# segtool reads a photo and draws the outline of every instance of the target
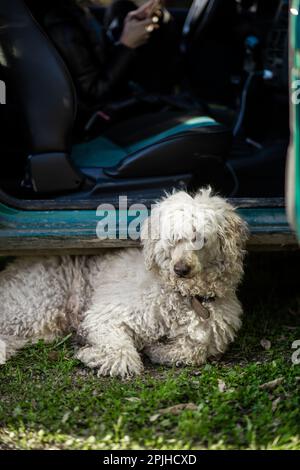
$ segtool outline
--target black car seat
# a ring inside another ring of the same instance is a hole
[[[67,68],[56,50],[41,29],[22,0],[0,0],[0,61],[6,69],[8,80],[7,87],[17,99],[29,140],[30,153],[28,157],[30,178],[34,191],[38,193],[58,193],[62,191],[74,191],[83,186],[85,181],[93,179],[95,183],[100,176],[117,181],[121,179],[144,178],[185,173],[205,172],[204,162],[208,160],[219,162],[225,160],[231,146],[231,131],[218,123],[210,117],[193,113],[173,112],[146,115],[142,117],[130,119],[109,129],[106,134],[84,143],[76,145],[72,145],[72,135],[76,113],[76,94]]]

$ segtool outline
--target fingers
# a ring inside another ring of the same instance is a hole
[[[140,25],[145,27],[149,25],[153,25],[154,27],[153,21],[152,23],[152,18],[147,18],[141,21],[139,21]]]
[[[129,16],[124,26],[124,29],[122,34],[122,38],[121,42],[129,47],[135,48],[143,45],[148,42],[153,31],[159,28],[158,24],[153,23],[151,18],[147,18],[143,20],[139,20],[132,16]]]
[[[158,24],[154,24],[151,19],[148,19],[144,20],[139,22],[139,23],[142,29],[143,28],[148,34],[150,37],[150,32],[151,34],[154,30],[159,29],[159,25]]]
[[[141,29],[145,28],[143,29],[149,28],[149,30],[153,31],[154,29],[158,29],[159,27],[159,25],[152,22],[152,18],[148,18],[141,20],[139,20],[135,17],[129,17],[128,20],[131,24],[135,24],[138,28],[138,25]],[[151,26],[152,28],[149,27]]]
[[[128,14],[128,17],[133,18],[135,18],[139,20],[143,20],[147,18],[148,17],[150,17],[153,12],[153,9],[160,3],[159,0],[150,0],[137,9],[133,11]]]
[[[147,14],[140,14],[136,11],[132,11],[127,14],[125,21],[132,21],[130,20],[142,21],[149,17],[148,16]]]
[[[153,32],[154,30],[159,29],[159,25],[157,24],[150,23],[149,25],[145,26],[146,31],[149,33]]]
[[[136,10],[136,11],[138,14],[149,15],[151,12],[154,6],[156,5],[157,1],[158,0],[150,0],[147,2]]]
[[[133,19],[133,18],[137,20],[143,20],[148,17],[147,11],[146,13],[145,11],[139,12],[138,10],[134,10],[134,11],[128,13],[126,19]]]

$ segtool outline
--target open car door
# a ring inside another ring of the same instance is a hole
[[[300,241],[300,0],[292,0],[290,10],[290,79],[291,101],[291,141],[289,151],[289,156],[287,178],[287,186],[288,204],[289,218],[290,222],[297,233]]]

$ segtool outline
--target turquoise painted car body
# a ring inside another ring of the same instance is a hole
[[[288,183],[288,197],[289,215],[290,221],[296,232],[300,241],[300,101],[299,96],[300,74],[300,0],[292,0],[290,3],[290,66],[291,114],[290,124],[291,132],[291,143],[289,152]]]
[[[126,247],[139,245],[139,241],[124,237],[128,225],[132,221],[133,216],[124,217],[119,211],[116,219],[126,219],[125,226],[119,223],[108,233],[106,238],[100,239],[97,235],[97,226],[100,220],[95,209],[88,210],[52,208],[50,211],[45,203],[45,210],[37,210],[11,202],[0,203],[0,255],[10,255],[48,253],[93,253],[104,247]],[[291,132],[292,136],[289,154],[289,175],[288,179],[290,224],[289,224],[284,200],[271,199],[233,200],[243,218],[247,221],[251,232],[249,247],[254,249],[281,249],[294,248],[298,246],[293,226],[300,237],[300,105],[292,103],[291,109]],[[290,0],[290,63],[291,67],[290,80],[300,80],[300,0]],[[150,210],[145,210],[143,216],[147,216]]]
[[[0,205],[0,254],[8,255],[44,253],[94,253],[101,248],[112,247],[126,247],[139,245],[139,241],[128,238],[126,234],[128,226],[136,216],[128,215],[125,211],[116,213],[117,219],[116,229],[108,231],[105,238],[99,239],[97,235],[97,227],[102,218],[98,216],[96,210],[75,210],[27,211],[10,208],[4,205]],[[287,220],[285,208],[282,200],[250,200],[246,201],[232,200],[233,203],[241,207],[237,210],[248,223],[252,235],[248,246],[257,249],[282,249],[296,245],[295,238]],[[146,217],[150,211],[145,210],[142,216]]]

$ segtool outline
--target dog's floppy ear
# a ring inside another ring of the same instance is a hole
[[[218,230],[218,235],[220,242],[221,250],[224,261],[225,272],[233,284],[235,285],[239,283],[243,274],[243,258],[244,260],[246,242],[248,237],[248,228],[246,223],[235,211],[233,207],[229,206],[225,211],[222,219],[222,223],[219,223]]]
[[[159,211],[158,205],[153,208],[150,216],[146,219],[142,225],[141,232],[141,240],[142,244],[146,268],[150,270],[154,267],[155,253],[155,244],[159,237]]]

